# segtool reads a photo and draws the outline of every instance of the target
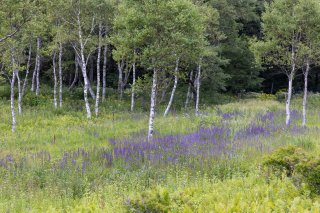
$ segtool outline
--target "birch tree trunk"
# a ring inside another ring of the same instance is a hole
[[[56,109],[58,105],[57,102],[57,81],[56,66],[56,54],[54,51],[53,60],[53,72],[54,84],[54,88],[53,92],[54,96],[54,106]]]
[[[106,75],[107,59],[107,54],[108,46],[106,45],[104,46],[103,57],[103,69],[102,84],[103,82],[102,89],[102,102],[105,102],[106,98]]]
[[[69,88],[70,89],[72,89],[75,85],[78,80],[78,69],[79,65],[77,55],[75,57],[75,75],[72,83]]]
[[[304,88],[303,105],[302,122],[302,126],[305,127],[306,125],[306,119],[307,103],[308,87],[308,77],[310,69],[310,64],[309,60],[307,60],[306,65],[306,69],[304,73]]]
[[[290,125],[290,115],[291,117],[290,107],[292,94],[292,90],[293,76],[290,74],[288,81],[288,90],[286,104],[286,124],[287,126]]]
[[[193,80],[193,71],[190,72],[189,83],[188,88],[187,95],[185,103],[185,110],[187,110],[189,104],[191,93],[191,84],[193,83],[191,83]]]
[[[118,87],[119,99],[122,100],[123,96],[123,71],[124,65],[124,61],[123,59],[119,62],[118,63]]]
[[[200,86],[201,70],[201,58],[198,66],[198,71],[196,83],[196,102],[195,111],[196,115],[199,115],[199,107],[200,91]]]
[[[25,90],[27,85],[28,77],[30,70],[31,57],[32,53],[32,46],[30,42],[28,57],[26,69],[25,79],[24,80],[21,94],[22,96],[23,97],[25,93]]]
[[[11,93],[10,98],[11,96],[10,101],[11,110],[12,120],[12,132],[14,133],[16,129],[16,117],[15,113],[14,100],[14,88],[16,75],[14,74],[13,74],[11,82],[11,88],[10,86],[11,90],[10,88]]]
[[[179,63],[179,59],[177,59],[176,62],[176,66],[174,72],[174,84],[171,94],[169,102],[167,107],[164,113],[164,117],[166,117],[168,114],[170,110],[174,97],[178,82],[178,73]]]
[[[14,89],[16,74],[17,73],[16,69],[16,65],[14,55],[14,49],[12,46],[11,51],[11,61],[13,73],[12,78],[10,84],[11,82],[10,89],[10,104],[12,119],[12,132],[14,133],[16,129],[16,117],[15,113],[14,98]]]
[[[21,116],[22,112],[22,108],[21,106],[22,98],[21,83],[20,79],[18,70],[17,72],[16,70],[15,74],[17,79],[18,87],[18,112]]]
[[[95,115],[98,116],[99,110],[99,106],[100,90],[100,80],[101,82],[100,75],[100,65],[101,51],[101,47],[102,31],[102,25],[103,24],[99,23],[99,37],[98,48],[97,65],[97,89],[96,94],[95,111]]]
[[[81,66],[82,73],[84,82],[84,89],[83,87],[84,92],[84,96],[85,106],[87,114],[87,118],[89,119],[91,118],[91,114],[90,105],[88,99],[88,95],[89,83],[87,75],[86,62],[84,54],[84,46],[82,34],[82,30],[80,18],[80,10],[77,15],[78,32],[80,47]]]
[[[132,86],[131,101],[131,107],[130,109],[132,113],[134,111],[135,101],[135,92],[136,76],[136,64],[134,61],[133,66],[133,77]]]
[[[36,96],[38,96],[40,92],[40,72],[41,58],[39,53],[41,45],[41,38],[39,37],[37,37],[37,57],[38,63],[37,62],[36,82]]]
[[[95,92],[93,90],[91,86],[90,80],[89,80],[87,76],[88,89],[92,98],[92,99],[96,100]]]
[[[296,48],[292,47],[291,62],[292,63],[291,67],[291,71],[289,75],[288,76],[288,90],[286,104],[286,124],[287,126],[290,125],[290,118],[291,116],[290,107],[292,95],[292,90],[293,80],[295,72],[296,66],[296,56],[295,49]]]
[[[63,99],[62,94],[63,96],[63,83],[62,66],[62,60],[63,48],[62,43],[59,43],[59,107],[62,107]]]
[[[31,91],[33,92],[35,91],[36,79],[38,66],[39,60],[38,61],[39,57],[40,52],[39,54],[40,48],[38,41],[37,44],[37,48],[36,53],[35,64],[33,73],[32,80]]]
[[[154,133],[154,123],[155,115],[156,99],[157,81],[157,69],[155,68],[154,67],[153,80],[151,94],[150,114],[149,119],[148,138],[149,139],[151,139]]]
[[[94,78],[93,80],[94,68],[94,61],[92,57],[91,56],[89,62],[90,60],[90,65],[89,78],[90,82],[93,82]]]

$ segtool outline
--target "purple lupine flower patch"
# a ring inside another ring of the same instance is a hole
[[[89,150],[84,148],[79,148],[74,151],[64,153],[57,161],[51,162],[51,156],[49,152],[43,151],[30,155],[29,158],[16,158],[12,155],[8,155],[0,159],[0,168],[8,169],[12,165],[17,164],[21,168],[28,165],[27,161],[44,163],[49,162],[55,171],[62,170],[69,170],[76,171],[82,174],[95,166],[101,166],[101,168],[110,168],[116,165],[126,168],[133,168],[145,165],[159,166],[176,165],[180,164],[185,165],[189,168],[198,168],[204,166],[209,166],[213,164],[215,160],[226,159],[236,159],[241,153],[260,152],[269,152],[272,142],[272,136],[278,133],[287,132],[290,134],[302,134],[307,130],[295,124],[296,121],[299,117],[299,113],[292,111],[295,113],[292,124],[288,127],[277,121],[284,118],[283,112],[269,112],[258,114],[251,123],[235,130],[228,126],[228,122],[219,124],[208,128],[200,128],[193,132],[187,134],[169,135],[155,137],[149,140],[142,136],[142,134],[138,134],[131,138],[125,138],[121,140],[110,140],[110,146],[105,148],[94,148]],[[240,112],[232,112],[228,114],[220,114],[225,120],[235,116],[241,116]]]

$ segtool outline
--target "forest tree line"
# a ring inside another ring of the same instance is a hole
[[[41,84],[50,82],[52,86],[52,97],[54,108],[63,107],[63,93],[65,88],[71,90],[81,87],[83,91],[84,108],[88,119],[99,114],[99,104],[106,101],[107,88],[112,87],[117,90],[119,99],[123,99],[126,91],[130,91],[130,111],[134,112],[137,92],[144,90],[144,94],[150,96],[150,109],[148,137],[154,135],[154,123],[156,107],[160,100],[167,100],[166,107],[163,116],[167,116],[172,107],[178,86],[182,84],[186,85],[184,108],[192,106],[196,115],[200,114],[201,95],[217,92],[227,92],[237,94],[250,91],[262,91],[273,93],[280,89],[286,89],[286,124],[290,125],[290,106],[293,89],[304,91],[303,106],[303,125],[306,125],[306,114],[308,83],[312,83],[313,90],[317,92],[318,80],[317,64],[319,60],[320,4],[318,0],[177,0],[57,0],[53,1],[43,0],[1,0],[0,17],[0,61],[1,83],[10,85],[10,98],[12,118],[12,132],[16,127],[16,113],[23,113],[22,101],[26,93],[34,93],[37,97],[41,92]],[[110,76],[118,76],[112,79],[112,85],[107,85]],[[14,97],[17,90],[18,97]]]

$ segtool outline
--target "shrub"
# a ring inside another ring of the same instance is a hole
[[[156,189],[143,192],[131,199],[127,202],[128,211],[133,212],[157,213],[158,212],[169,212],[170,208],[171,201],[168,190],[167,189],[157,188]]]
[[[279,101],[284,101],[286,98],[287,90],[285,89],[281,89],[283,90],[279,90],[275,95],[276,99]]]
[[[320,194],[320,158],[315,158],[309,154],[307,154],[303,149],[292,146],[287,146],[289,147],[284,147],[276,151],[271,155],[264,160],[263,165],[265,166],[277,175],[281,174],[285,172],[287,176],[292,178],[296,186],[300,186],[304,183],[311,192],[316,194]]]
[[[306,183],[311,192],[318,194],[320,194],[320,158],[316,158],[318,159],[313,159],[308,161],[302,162],[301,162],[297,165],[296,170],[297,175],[299,175],[304,183]]]
[[[262,94],[259,94],[257,98],[260,100],[275,100],[276,98],[276,96],[272,94],[260,93]]]
[[[288,177],[291,177],[297,164],[299,163],[307,157],[304,151],[300,148],[298,148],[294,146],[286,146],[277,150],[271,155],[265,158],[263,162],[263,165],[267,167],[269,170],[270,168],[273,173],[280,175],[285,172]]]

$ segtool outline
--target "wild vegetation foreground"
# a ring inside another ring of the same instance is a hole
[[[294,166],[300,162],[306,162],[309,158],[315,161],[319,155],[319,110],[315,107],[319,98],[316,94],[310,99],[309,125],[306,129],[301,126],[301,114],[299,110],[300,97],[294,100],[293,122],[288,128],[284,122],[285,112],[282,104],[274,100],[248,100],[207,108],[201,116],[194,116],[187,113],[179,113],[157,121],[156,136],[150,140],[146,140],[147,130],[143,124],[147,121],[147,115],[143,113],[118,113],[106,108],[102,116],[94,120],[87,121],[81,113],[71,109],[57,110],[48,110],[48,106],[42,105],[26,109],[19,121],[16,134],[11,134],[9,108],[6,101],[1,101],[0,176],[1,185],[0,204],[0,212],[227,212],[319,212],[320,202],[318,194],[319,182],[316,175],[314,183],[300,168],[289,175],[285,165]],[[308,171],[315,171],[315,175],[319,174],[317,169],[320,165],[308,161]],[[285,150],[277,154],[280,147]]]

